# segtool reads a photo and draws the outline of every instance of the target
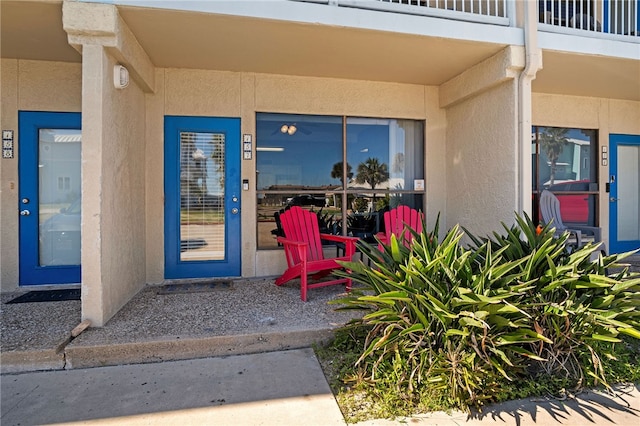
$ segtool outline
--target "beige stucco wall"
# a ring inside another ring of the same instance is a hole
[[[400,118],[426,120],[428,151],[425,177],[428,195],[426,212],[430,221],[434,221],[438,212],[444,210],[444,131],[446,124],[444,111],[438,107],[438,88],[413,85],[334,79],[196,70],[168,69],[159,71],[156,80],[156,93],[147,95],[147,135],[155,148],[148,150],[147,164],[163,164],[161,135],[164,115],[241,117],[242,134],[251,134],[255,143],[255,112],[344,115],[370,117]],[[251,190],[242,192],[242,276],[267,276],[281,273],[286,263],[280,250],[256,251],[255,155],[252,160],[242,160],[242,179],[249,179]],[[157,247],[163,247],[162,216],[153,212],[152,222],[146,226],[157,231],[148,235],[147,248],[154,255],[148,257],[148,281],[158,282],[163,279],[163,252]],[[152,183],[148,174],[148,212],[162,211],[162,181]],[[162,177],[149,169],[155,180]]]
[[[0,65],[0,93],[1,99],[0,122],[3,130],[14,130],[14,159],[0,159],[0,175],[2,184],[0,192],[0,291],[12,291],[18,287],[18,173],[19,142],[18,123],[18,111],[48,111],[81,112],[81,65],[73,63],[7,59],[2,59]]]
[[[459,223],[475,235],[486,236],[492,231],[501,229],[500,223],[513,224],[516,209],[517,160],[516,156],[517,130],[516,80],[509,80],[501,84],[453,106],[447,109],[447,143],[446,147],[447,201],[447,228]]]
[[[143,92],[135,83],[123,90],[115,89],[113,83],[113,68],[116,63],[115,59],[107,54],[102,46],[86,45],[83,49],[83,96],[85,108],[83,112],[83,176],[92,176],[83,182],[82,249],[82,316],[97,326],[102,325],[146,284],[145,231],[145,142],[145,100]]]
[[[596,154],[600,159],[601,147],[609,145],[609,134],[623,134],[640,135],[640,102],[581,97],[534,93],[532,113],[534,125],[572,128],[597,129],[599,148]],[[609,240],[609,206],[608,195],[604,190],[609,178],[609,166],[604,166],[599,160],[598,181],[600,193],[599,202],[599,224],[602,229],[603,238],[608,246]]]

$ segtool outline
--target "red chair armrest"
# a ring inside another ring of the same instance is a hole
[[[308,243],[291,240],[284,237],[277,237],[277,242],[278,242],[284,245],[300,247],[305,247],[309,244]]]
[[[359,238],[355,237],[337,235],[327,234],[320,234],[321,239],[331,241],[333,241],[345,244],[345,257],[351,257],[355,252],[355,245],[359,240]]]

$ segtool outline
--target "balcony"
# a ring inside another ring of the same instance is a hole
[[[570,34],[577,34],[598,37],[623,38],[639,40],[640,34],[639,24],[640,0],[604,0],[598,1],[576,0],[539,0],[539,13],[540,31]]]
[[[639,38],[640,34],[639,24],[640,4],[639,0],[538,0],[540,31],[599,37],[606,36]],[[510,26],[515,26],[515,12],[517,8],[517,0],[371,0],[367,1],[357,0],[305,0],[306,2],[321,3],[337,6],[434,17],[462,21]]]

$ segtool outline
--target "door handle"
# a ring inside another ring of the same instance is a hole
[[[21,210],[20,213],[21,216],[28,216],[30,215],[30,211],[25,209],[26,210]]]
[[[231,209],[231,213],[235,215],[239,213],[239,209],[234,207],[234,208]]]
[[[619,198],[611,197],[610,198],[610,202],[615,202],[619,200]]]

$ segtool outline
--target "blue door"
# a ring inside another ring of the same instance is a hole
[[[629,135],[611,134],[609,140],[611,153],[609,207],[610,205],[610,252],[619,253],[640,248],[640,135]]]
[[[232,118],[165,116],[165,223],[165,278],[237,277],[241,275],[240,188],[240,120]]]
[[[19,199],[18,203],[19,221],[19,284],[23,286],[30,285],[80,283],[81,279],[81,142],[81,113],[32,112],[20,111],[19,116]]]

